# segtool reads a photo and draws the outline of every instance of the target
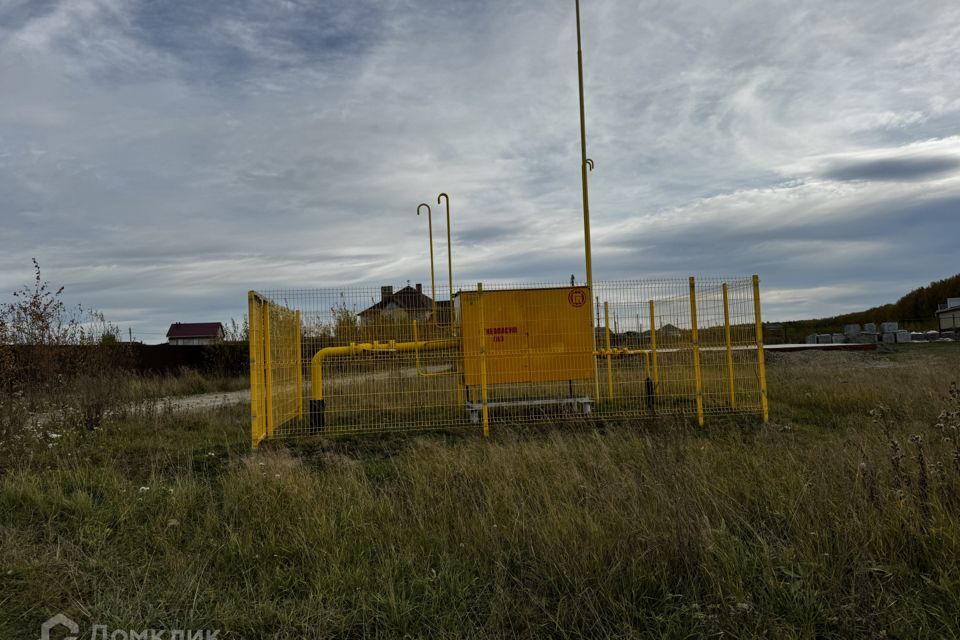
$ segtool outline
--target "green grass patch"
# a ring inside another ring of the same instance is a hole
[[[704,430],[687,420],[597,421],[558,425],[497,425],[486,442],[475,428],[444,432],[305,439],[249,451],[249,414],[244,406],[194,412],[133,410],[93,431],[77,430],[0,461],[0,637],[37,637],[40,621],[61,610],[89,630],[94,623],[117,629],[222,629],[220,637],[442,636],[659,637],[957,637],[960,600],[960,475],[949,415],[936,427],[960,359],[958,345],[920,345],[888,353],[781,354],[769,358],[771,424],[763,427],[750,417],[710,417]],[[874,419],[869,412],[883,403],[888,408]]]

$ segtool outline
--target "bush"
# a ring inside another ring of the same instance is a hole
[[[5,437],[24,436],[23,430],[30,426],[78,427],[89,430],[99,427],[107,413],[125,399],[117,390],[117,378],[125,353],[117,344],[118,330],[99,313],[85,310],[80,306],[68,308],[62,299],[63,287],[54,288],[42,278],[39,262],[33,259],[34,281],[13,293],[13,301],[0,305],[0,414],[0,422]]]

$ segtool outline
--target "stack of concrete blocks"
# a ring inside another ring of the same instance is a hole
[[[858,324],[848,324],[844,326],[844,333],[808,334],[805,339],[806,344],[837,344],[853,342],[858,343],[876,343],[881,341],[885,343],[892,344],[911,342],[911,332],[899,329],[897,322],[885,322],[880,325],[879,333],[875,323],[867,323],[862,326]]]
[[[863,330],[859,332],[855,340],[860,343],[874,343],[878,342],[879,336],[877,331],[877,327],[875,323],[865,323],[863,326]]]
[[[856,343],[863,342],[867,342],[870,340],[865,339],[860,324],[848,324],[844,326],[844,334],[846,338],[845,342],[851,342]]]
[[[881,323],[882,341],[887,344],[901,344],[911,342],[911,335],[909,331],[899,329],[897,322],[885,322]]]

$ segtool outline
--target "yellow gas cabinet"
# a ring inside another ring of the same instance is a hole
[[[483,384],[481,358],[485,358],[486,385],[592,379],[595,371],[592,334],[593,329],[589,289],[581,286],[531,289],[509,289],[459,292],[454,299],[454,313],[462,331],[464,384],[469,387]]]

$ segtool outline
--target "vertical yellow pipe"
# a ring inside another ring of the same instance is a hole
[[[298,309],[295,313],[296,330],[295,333],[295,368],[295,377],[298,418],[302,420],[303,416],[303,382],[302,378],[303,372],[301,333],[300,313]]]
[[[729,309],[728,290],[728,283],[722,283],[722,298],[724,315],[726,354],[726,359],[729,393],[729,402],[732,409],[736,408],[735,380],[733,363],[732,340]]]
[[[760,389],[760,394],[762,418],[764,423],[769,422],[769,413],[765,367],[761,313],[760,293],[759,286],[759,275],[754,275],[752,279],[753,283],[754,310],[755,312],[755,328],[758,363],[758,373]]]
[[[650,328],[650,347],[651,355],[652,379],[655,390],[659,382],[659,376],[657,360],[657,348],[655,322],[655,305],[652,299],[649,302]]]
[[[453,316],[453,287],[454,289],[452,274],[452,248],[451,231],[450,212],[449,195],[445,193],[440,193],[437,200],[438,206],[444,197],[446,208],[446,222],[448,246],[448,271],[449,285],[448,298],[449,302],[447,324],[452,330],[454,321]],[[456,378],[456,389],[457,405],[463,404],[463,386],[458,375]],[[459,359],[454,366],[459,366]]]
[[[270,333],[270,303],[266,302],[263,307],[263,322],[265,378],[266,416],[266,433],[267,437],[272,437],[274,428],[273,411],[273,392],[272,359]]]
[[[587,158],[586,144],[583,67],[583,60],[580,19],[580,2],[576,0],[577,55],[578,59],[579,114],[580,124],[582,194],[585,256],[586,284],[588,291],[591,319],[594,314],[594,296],[592,271],[591,232],[587,173],[588,167],[592,169],[593,161]],[[595,358],[594,363],[594,370],[595,396],[599,399],[600,393],[598,368]],[[597,341],[596,330],[592,329],[592,343],[593,351],[597,351]]]
[[[611,336],[609,322],[609,313],[608,302],[604,301],[605,342],[606,346],[607,374],[608,399],[613,400],[612,366],[611,343]]]
[[[439,206],[441,197],[445,199],[446,209],[446,218],[448,249],[448,257],[449,297],[451,308],[449,322],[452,323],[452,303],[453,289],[452,266],[452,251],[451,234],[450,213],[449,196],[445,193],[439,193],[437,202]]]
[[[576,0],[577,49],[578,61],[579,103],[581,150],[581,166],[584,231],[586,274],[586,282],[592,296],[592,266],[588,182],[587,174],[589,161],[587,157],[586,146],[583,68],[583,58],[581,40],[580,13],[580,2]]]
[[[479,310],[480,367],[481,369],[481,390],[483,433],[485,438],[489,436],[488,390],[487,385],[486,358],[484,315],[482,292],[482,283],[477,283],[477,294]]]
[[[702,386],[702,374],[701,370],[697,316],[695,279],[692,275],[689,279],[691,319],[692,354],[693,354],[695,382],[696,403],[698,424],[702,427],[704,424],[703,391]]]
[[[432,308],[432,314],[433,322],[437,323],[436,304],[435,277],[434,264],[434,255],[432,233],[432,212],[430,206],[425,203],[421,203],[417,209],[417,215],[420,215],[420,209],[426,206],[428,213],[428,229],[430,249],[431,284]]]

